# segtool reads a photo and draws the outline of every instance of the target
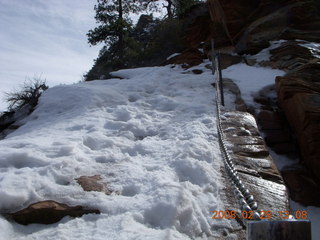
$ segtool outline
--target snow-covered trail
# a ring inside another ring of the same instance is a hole
[[[212,210],[225,210],[223,202],[223,183],[220,169],[222,165],[217,138],[215,118],[214,91],[210,85],[213,81],[211,71],[205,68],[205,63],[197,67],[205,72],[200,75],[187,73],[179,67],[162,67],[144,68],[118,71],[113,75],[125,78],[105,81],[95,81],[51,88],[42,95],[38,108],[27,118],[23,126],[0,142],[0,211],[16,211],[35,202],[45,200],[53,200],[71,205],[81,205],[99,209],[100,215],[89,214],[77,219],[65,218],[57,224],[45,226],[36,224],[25,226],[10,223],[0,216],[0,239],[180,239],[218,237],[223,229],[230,228],[230,222],[226,220],[212,220]],[[114,193],[110,195],[98,192],[85,192],[75,181],[79,176],[100,175]]]

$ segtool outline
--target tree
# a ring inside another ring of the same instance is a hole
[[[199,0],[175,0],[176,14],[179,17],[183,16],[185,12],[189,10],[192,6],[200,2]]]
[[[170,19],[171,19],[176,16],[180,17],[180,16],[184,14],[186,10],[190,9],[191,6],[195,4],[200,2],[202,0],[165,0],[166,4],[162,3],[162,7],[166,9],[167,14],[165,15]],[[140,0],[140,3],[142,3],[144,7],[144,8],[148,8],[154,10],[159,10],[159,3],[164,1],[162,0]]]
[[[93,29],[88,32],[88,42],[93,45],[103,42],[104,44],[91,70],[84,76],[87,81],[102,78],[108,78],[111,71],[117,70],[126,67],[146,66],[147,63],[151,64],[161,64],[163,61],[163,54],[171,55],[173,51],[179,51],[184,42],[181,41],[182,22],[177,17],[177,12],[184,12],[198,0],[118,0],[97,0],[95,7],[96,14],[95,18],[99,26]],[[132,22],[129,18],[129,13],[138,13],[145,10],[154,11],[158,11],[163,7],[167,10],[167,15],[165,19],[153,19],[152,15],[144,15],[138,22],[136,26],[132,26]]]
[[[139,11],[139,6],[135,0],[97,0],[97,4],[94,8],[96,12],[95,18],[96,22],[100,24],[99,26],[89,31],[87,35],[88,37],[88,41],[91,45],[95,45],[99,43],[104,42],[107,47],[112,47],[120,59],[120,61],[123,56],[123,52],[125,47],[125,35],[130,29],[132,25],[131,21],[128,17],[129,13],[135,13]]]
[[[143,9],[147,9],[155,11],[160,11],[160,9],[159,2],[163,2],[162,0],[139,0],[140,3],[143,7]],[[162,3],[162,7],[165,8],[166,8],[167,14],[166,16],[170,19],[173,18],[174,12],[174,1],[176,0],[164,0],[167,2],[167,5],[163,4],[165,3]]]

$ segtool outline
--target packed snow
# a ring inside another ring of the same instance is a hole
[[[270,61],[270,59],[271,55],[270,50],[272,50],[279,47],[284,43],[288,41],[286,40],[276,40],[274,41],[269,41],[270,45],[269,47],[262,50],[258,53],[255,55],[247,55],[246,58],[249,59],[253,59],[258,63],[260,63],[266,61]]]
[[[285,72],[281,70],[261,67],[255,66],[249,66],[243,63],[239,63],[231,66],[224,70],[222,72],[223,77],[231,79],[237,84],[240,90],[242,98],[248,106],[253,106],[257,104],[254,101],[254,97],[259,91],[265,87],[275,84],[275,76],[281,76],[285,75]]]
[[[184,74],[180,67],[166,66],[117,71],[112,74],[125,79],[114,79],[106,81],[96,81],[53,87],[44,93],[36,110],[25,120],[25,124],[0,142],[0,193],[1,197],[0,206],[1,212],[14,212],[38,201],[52,200],[71,205],[81,205],[101,210],[101,215],[90,214],[76,219],[67,217],[56,224],[45,226],[37,224],[22,226],[0,218],[1,239],[107,239],[137,239],[187,239],[210,236],[219,236],[219,231],[230,228],[230,222],[226,220],[212,220],[211,211],[224,209],[222,183],[220,169],[222,165],[218,145],[215,120],[214,91],[211,85],[213,79],[210,69],[200,75]],[[84,192],[75,180],[79,176],[101,175],[112,191],[112,195],[96,192]],[[205,71],[204,65],[198,66]]]
[[[53,87],[43,94],[35,111],[20,124],[25,124],[0,142],[0,209],[1,213],[17,211],[39,201],[52,200],[71,205],[80,205],[101,210],[101,215],[90,214],[74,219],[67,216],[56,224],[46,225],[34,224],[23,226],[9,221],[0,215],[0,239],[207,239],[211,237],[216,240],[223,234],[228,234],[229,239],[237,239],[236,234],[228,233],[232,226],[229,220],[212,220],[212,210],[225,210],[224,203],[225,196],[222,176],[220,170],[223,165],[219,149],[216,130],[213,79],[211,71],[205,67],[209,61],[193,68],[204,70],[202,74],[196,75],[177,66],[170,66],[122,70],[112,73],[115,79],[80,83]],[[240,88],[242,96],[248,105],[254,105],[253,96],[263,88],[274,83],[274,77],[284,75],[283,71],[240,63],[223,70],[223,77],[232,79]],[[99,192],[85,192],[75,179],[81,176],[92,176],[100,175],[113,193],[109,195]],[[313,225],[318,223],[316,218],[319,208],[308,208]],[[267,51],[252,57],[266,59]],[[313,227],[313,236],[319,237],[319,234]],[[302,209],[302,206],[292,204],[294,209]],[[287,164],[284,158],[281,166]],[[280,44],[274,42],[273,47]]]

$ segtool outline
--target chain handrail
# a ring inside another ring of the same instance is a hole
[[[220,149],[225,166],[225,168],[231,181],[231,182],[235,189],[235,194],[238,199],[241,210],[249,212],[251,211],[253,220],[257,220],[261,219],[258,209],[258,205],[252,194],[250,192],[244,185],[238,176],[238,172],[235,168],[234,164],[228,152],[224,135],[221,124],[221,106],[224,100],[222,90],[223,92],[222,83],[222,77],[219,58],[220,56],[216,54],[215,56],[212,56],[212,65],[216,68],[212,71],[216,77],[215,82],[216,96],[215,101],[216,99],[217,119],[217,127],[219,142]]]

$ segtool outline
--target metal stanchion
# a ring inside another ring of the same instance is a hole
[[[212,70],[212,74],[214,75],[216,67],[215,64],[215,58],[214,45],[214,41],[215,40],[211,39],[211,56]]]
[[[219,77],[219,82],[220,90],[221,96],[220,94],[221,100],[220,98],[221,102],[221,105],[224,106],[224,97],[223,86],[223,82],[221,68],[221,60],[220,51],[217,56],[218,71]]]

